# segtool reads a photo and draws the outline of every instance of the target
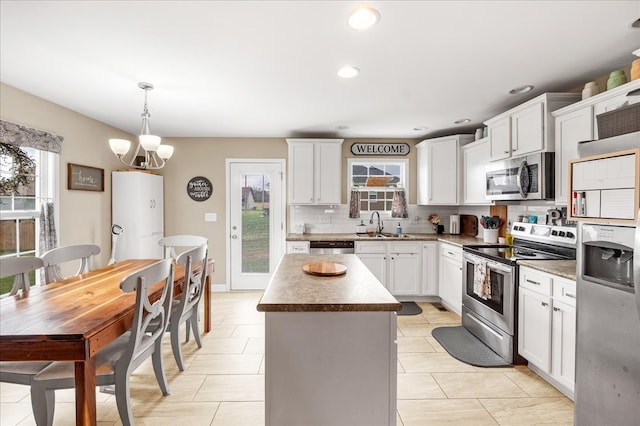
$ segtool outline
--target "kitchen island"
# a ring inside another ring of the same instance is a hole
[[[397,370],[396,313],[402,306],[385,288],[354,254],[328,255],[286,254],[256,308],[265,314],[265,425],[396,425]],[[334,262],[346,266],[346,274],[332,276],[317,276],[303,272],[303,265],[315,262]]]

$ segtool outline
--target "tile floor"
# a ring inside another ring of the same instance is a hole
[[[431,329],[444,325],[459,325],[460,317],[452,313],[439,311],[429,303],[421,303],[422,315],[398,317],[398,426],[435,425],[573,425],[573,402],[567,398],[525,367],[485,369],[466,365],[449,356],[431,335]],[[165,338],[165,360],[171,395],[163,398],[155,381],[150,362],[143,365],[132,376],[133,411],[137,425],[246,426],[264,425],[264,315],[254,310],[262,292],[243,292],[239,293],[213,293],[213,331],[203,336],[203,348],[197,351],[194,341],[182,345],[187,367],[183,373],[178,372],[168,342]],[[28,387],[1,383],[0,388],[0,426],[33,425]],[[74,395],[72,390],[57,392],[54,425],[74,425]],[[97,392],[99,425],[120,425],[114,396]]]

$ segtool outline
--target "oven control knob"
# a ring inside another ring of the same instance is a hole
[[[575,235],[571,232],[567,232],[566,235],[567,238],[575,238]]]
[[[565,232],[563,231],[559,231],[558,235],[561,237],[565,237]]]
[[[554,230],[552,230],[551,233],[552,236],[556,236],[558,235],[558,231]]]

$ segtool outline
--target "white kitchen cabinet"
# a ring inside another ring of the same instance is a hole
[[[118,238],[115,256],[117,261],[126,259],[157,258],[163,258],[163,251],[158,242],[164,235],[163,196],[163,177],[148,172],[136,171],[113,171],[112,176],[112,223],[122,227],[123,231]]]
[[[387,257],[386,253],[357,253],[358,257],[373,274],[385,287],[385,288],[389,289],[387,277]]]
[[[286,245],[288,254],[309,254],[310,250],[310,241],[287,241]]]
[[[426,140],[416,145],[417,150],[418,204],[423,205],[459,205],[461,180],[459,147],[474,140],[472,135],[454,135]]]
[[[507,116],[495,120],[488,126],[488,130],[490,159],[492,161],[507,158],[511,156],[511,120],[509,116]]]
[[[355,245],[355,252],[363,263],[392,294],[398,296],[421,295],[422,257],[422,244],[415,242],[399,242],[395,241],[389,242],[376,241],[372,242],[363,242],[357,241]]]
[[[525,108],[519,109],[512,114],[511,119],[512,132],[511,151],[512,156],[518,156],[529,153],[543,150],[545,146],[544,129],[544,111],[545,105],[543,101],[535,102]]]
[[[519,290],[518,352],[531,363],[546,371],[550,371],[551,343],[551,297],[530,290],[521,285]]]
[[[578,158],[578,142],[583,141],[588,141],[593,139],[593,128],[594,118],[592,105],[584,107],[564,114],[559,114],[555,115],[555,142],[556,146],[555,159],[555,165],[556,169],[555,178],[555,201],[557,205],[567,205],[568,201],[568,179],[569,171],[568,167],[569,161]]]
[[[431,242],[422,242],[422,284],[421,295],[428,296],[438,296],[438,267],[437,269],[438,261],[438,243],[435,241]]]
[[[486,181],[485,166],[490,162],[490,147],[488,138],[484,138],[461,147],[462,157],[463,189],[462,190],[462,204],[469,205],[474,205],[491,204],[490,200],[486,200]]]
[[[575,357],[576,329],[576,307],[558,301],[553,299],[552,334],[552,351],[551,370],[552,376],[568,389],[574,390],[575,374],[575,365],[576,361]]]
[[[580,99],[581,95],[573,93],[545,93],[484,122],[488,128],[491,161],[505,158],[525,156],[531,153],[554,151],[555,147],[554,140],[554,122],[551,116],[551,112],[557,109],[576,102]]]
[[[290,204],[317,204],[321,205],[341,203],[342,173],[342,139],[287,139],[288,147],[289,173],[288,180],[289,200]]]
[[[520,267],[518,331],[518,353],[528,360],[530,368],[568,396],[573,399],[575,376],[576,305],[576,282],[555,275],[525,267]]]
[[[463,282],[462,271],[462,248],[450,244],[440,243],[439,269],[439,281],[438,285],[439,293],[442,302],[446,307],[460,315],[461,315],[462,303]]]
[[[388,257],[389,261],[389,288],[392,295],[403,296],[420,295],[421,287],[421,258],[422,254],[421,249],[421,244],[417,243],[389,243],[389,253]]]

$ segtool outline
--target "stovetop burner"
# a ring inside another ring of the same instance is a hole
[[[491,244],[465,245],[462,250],[503,263],[514,265],[519,260],[550,260],[575,259],[575,230],[571,228],[546,225],[517,223],[513,227],[512,233],[516,237],[512,246],[505,245]]]

